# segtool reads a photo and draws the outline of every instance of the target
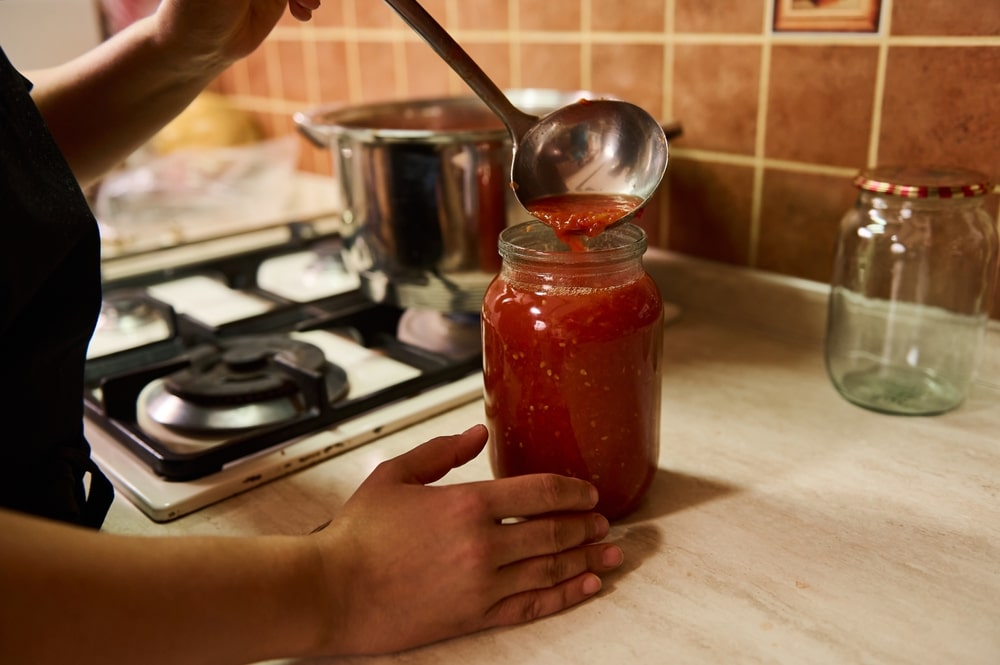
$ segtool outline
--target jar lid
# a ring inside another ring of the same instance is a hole
[[[864,190],[909,198],[967,198],[988,194],[991,188],[988,177],[982,173],[970,170],[957,168],[929,168],[902,166],[887,166],[867,169],[859,173],[854,180],[854,185]]]

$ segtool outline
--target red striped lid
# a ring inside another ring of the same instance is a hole
[[[863,170],[854,178],[854,185],[864,190],[909,198],[963,198],[979,196],[989,193],[991,186],[989,179],[984,173],[958,168],[933,168],[902,166],[885,166]]]

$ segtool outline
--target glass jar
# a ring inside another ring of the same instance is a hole
[[[658,464],[661,397],[662,299],[655,284],[641,265],[647,237],[639,227],[626,223],[591,238],[582,238],[583,247],[571,249],[558,240],[550,227],[538,222],[527,222],[504,230],[500,236],[501,270],[487,289],[483,302],[484,390],[487,423],[490,430],[490,461],[496,477],[542,472],[552,472],[589,480],[600,490],[597,509],[609,519],[619,518],[635,510],[652,483]]]
[[[876,411],[895,414],[927,415],[945,412],[961,404],[968,394],[989,313],[997,265],[998,239],[995,225],[983,208],[984,195],[991,190],[985,175],[965,170],[882,167],[861,172],[854,181],[860,190],[856,204],[842,219],[830,294],[825,355],[828,373],[837,390],[849,401]]]

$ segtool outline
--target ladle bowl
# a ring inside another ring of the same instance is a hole
[[[656,190],[665,172],[668,152],[666,135],[660,123],[638,106],[624,101],[608,99],[581,100],[540,117],[525,113],[513,105],[500,89],[437,21],[416,0],[385,0],[389,5],[436,51],[504,123],[511,136],[514,151],[510,179],[520,205],[530,210],[532,202],[545,197],[590,194],[626,197],[636,203],[616,221],[622,221],[647,202]]]

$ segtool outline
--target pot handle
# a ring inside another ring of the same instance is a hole
[[[667,139],[672,139],[682,135],[683,131],[681,123],[678,120],[670,123],[661,124],[662,129],[663,129]]]
[[[325,148],[330,145],[332,136],[329,132],[325,131],[323,127],[314,121],[314,118],[308,114],[301,112],[294,112],[293,119],[300,133],[310,140],[315,145],[321,148]]]

